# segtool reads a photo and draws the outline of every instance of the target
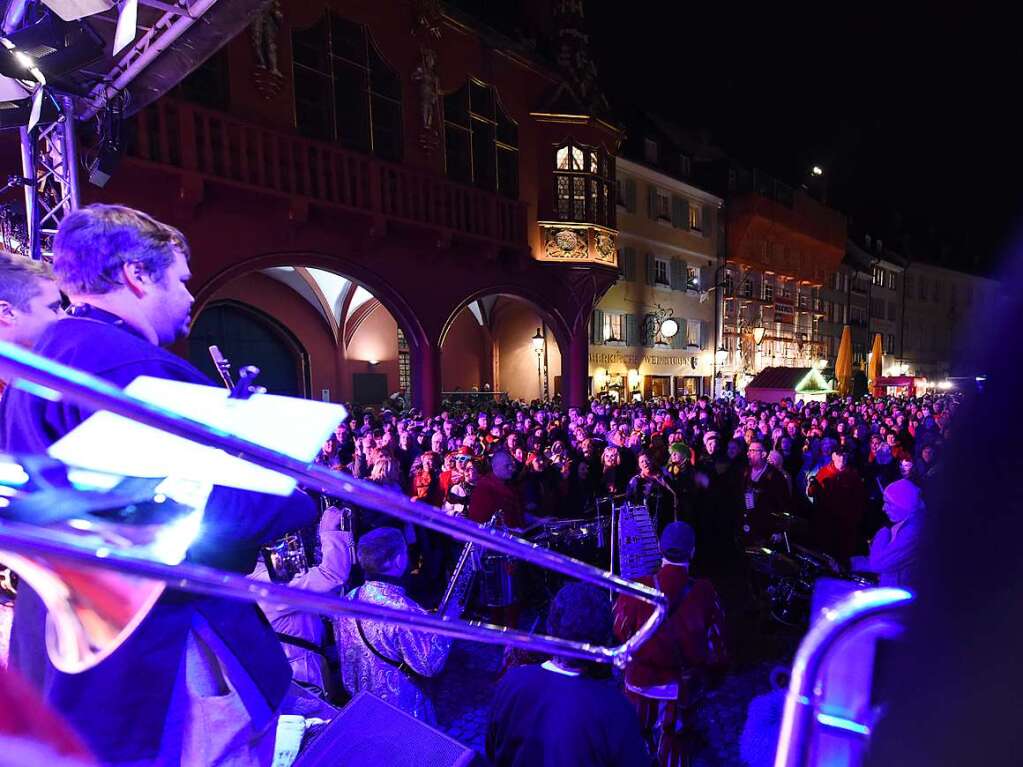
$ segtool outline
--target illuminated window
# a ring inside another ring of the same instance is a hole
[[[327,13],[317,24],[306,30],[293,31],[292,37],[296,126],[301,133],[312,138],[336,141],[349,148],[371,153],[388,160],[397,161],[402,158],[403,140],[402,136],[401,81],[397,71],[386,62],[365,26]]]
[[[623,321],[624,315],[619,313],[604,313],[604,318],[603,337],[606,344],[625,343]]]
[[[611,189],[614,178],[614,160],[601,149],[569,142],[555,149],[555,197],[556,215],[559,220],[588,222],[610,227],[614,226],[615,207]]]
[[[688,207],[689,229],[696,231],[702,231],[702,209],[697,205],[690,204]]]
[[[686,289],[695,291],[699,290],[700,284],[700,269],[686,265]],[[731,275],[727,273],[725,278],[726,286],[726,295],[730,295],[734,286],[731,283]]]
[[[501,106],[495,89],[476,80],[470,80],[460,89],[444,97],[445,164],[448,177],[460,182],[469,183],[511,198],[518,198],[518,128],[516,123],[507,116]]]

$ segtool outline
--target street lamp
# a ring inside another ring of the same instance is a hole
[[[538,395],[541,400],[547,399],[544,384],[543,367],[542,363],[545,343],[545,339],[540,327],[536,329],[536,333],[531,340],[533,349],[537,356],[538,380]]]
[[[715,360],[717,364],[722,366],[726,363],[728,356],[728,351],[726,347],[722,344],[715,352]]]
[[[762,324],[753,328],[752,333],[754,341],[757,346],[760,346],[765,337],[766,333],[766,329]]]
[[[816,177],[819,177],[823,175],[823,169],[817,165],[813,165],[811,169],[811,174]]]

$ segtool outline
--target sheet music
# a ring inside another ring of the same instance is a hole
[[[178,437],[101,410],[91,416],[53,445],[48,452],[53,457],[75,467],[125,476],[152,477],[167,476],[286,496],[294,489],[296,482],[285,475],[256,466],[219,450]],[[338,404],[259,393],[245,400],[229,399],[225,388],[185,383],[143,376],[130,383],[123,391],[134,397],[297,459],[311,462],[339,422],[347,416],[345,408]]]

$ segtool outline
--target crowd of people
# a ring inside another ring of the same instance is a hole
[[[500,527],[557,549],[546,530],[596,519],[609,504],[645,508],[659,541],[661,566],[642,579],[668,597],[668,615],[656,634],[631,659],[621,679],[607,669],[565,658],[510,658],[491,711],[486,750],[495,764],[620,764],[685,764],[691,714],[705,688],[729,664],[728,612],[746,607],[721,598],[724,583],[747,576],[746,547],[804,545],[828,555],[840,568],[874,574],[881,584],[912,585],[925,486],[942,471],[942,453],[960,399],[943,393],[915,399],[876,397],[773,403],[703,397],[623,403],[595,400],[582,409],[551,403],[495,403],[476,410],[460,404],[430,416],[414,410],[354,409],[323,447],[318,462],[449,514]],[[410,628],[345,617],[326,623],[276,604],[262,606],[273,633],[254,607],[208,596],[165,594],[118,652],[85,674],[60,673],[45,658],[45,606],[26,586],[17,593],[11,665],[63,717],[102,763],[263,765],[276,753],[276,717],[297,711],[329,718],[336,703],[368,690],[426,723],[435,721],[428,680],[447,664],[451,640]],[[54,269],[6,256],[0,259],[0,337],[123,386],[141,374],[209,384],[197,369],[161,348],[181,338],[190,323],[188,245],[181,233],[137,211],[117,206],[89,206],[64,219],[56,241]],[[315,531],[319,553],[306,571],[289,577],[292,585],[410,611],[436,610],[459,559],[461,545],[422,527],[324,496],[319,507],[302,491],[283,499],[217,487],[207,504],[203,538],[190,553],[191,560],[265,580],[279,578],[258,558],[259,549],[304,525]],[[544,621],[550,634],[582,642],[606,645],[630,637],[649,615],[649,605],[579,584],[558,581],[482,611],[487,621],[521,629]],[[11,388],[0,405],[3,450],[39,454],[89,414],[71,403],[50,402],[23,388]],[[605,548],[594,547],[592,564],[611,567]],[[61,308],[61,292],[71,303],[66,317]]]

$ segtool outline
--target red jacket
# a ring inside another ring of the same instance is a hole
[[[488,522],[497,511],[503,512],[504,524],[510,528],[523,528],[525,524],[525,517],[519,491],[516,486],[501,481],[492,474],[487,474],[480,479],[472,495],[468,511],[468,518],[482,525]]]
[[[668,600],[669,613],[652,637],[640,646],[625,668],[626,683],[634,689],[678,683],[680,698],[683,702],[692,691],[690,682],[702,672],[723,667],[729,662],[724,632],[724,615],[714,586],[708,579],[691,579],[687,568],[676,565],[664,565],[656,575],[639,579],[641,583],[661,588]],[[618,596],[614,609],[614,629],[618,640],[624,641],[635,633],[651,615],[653,609],[650,604],[629,596]],[[680,596],[691,581],[693,585],[679,603]]]

